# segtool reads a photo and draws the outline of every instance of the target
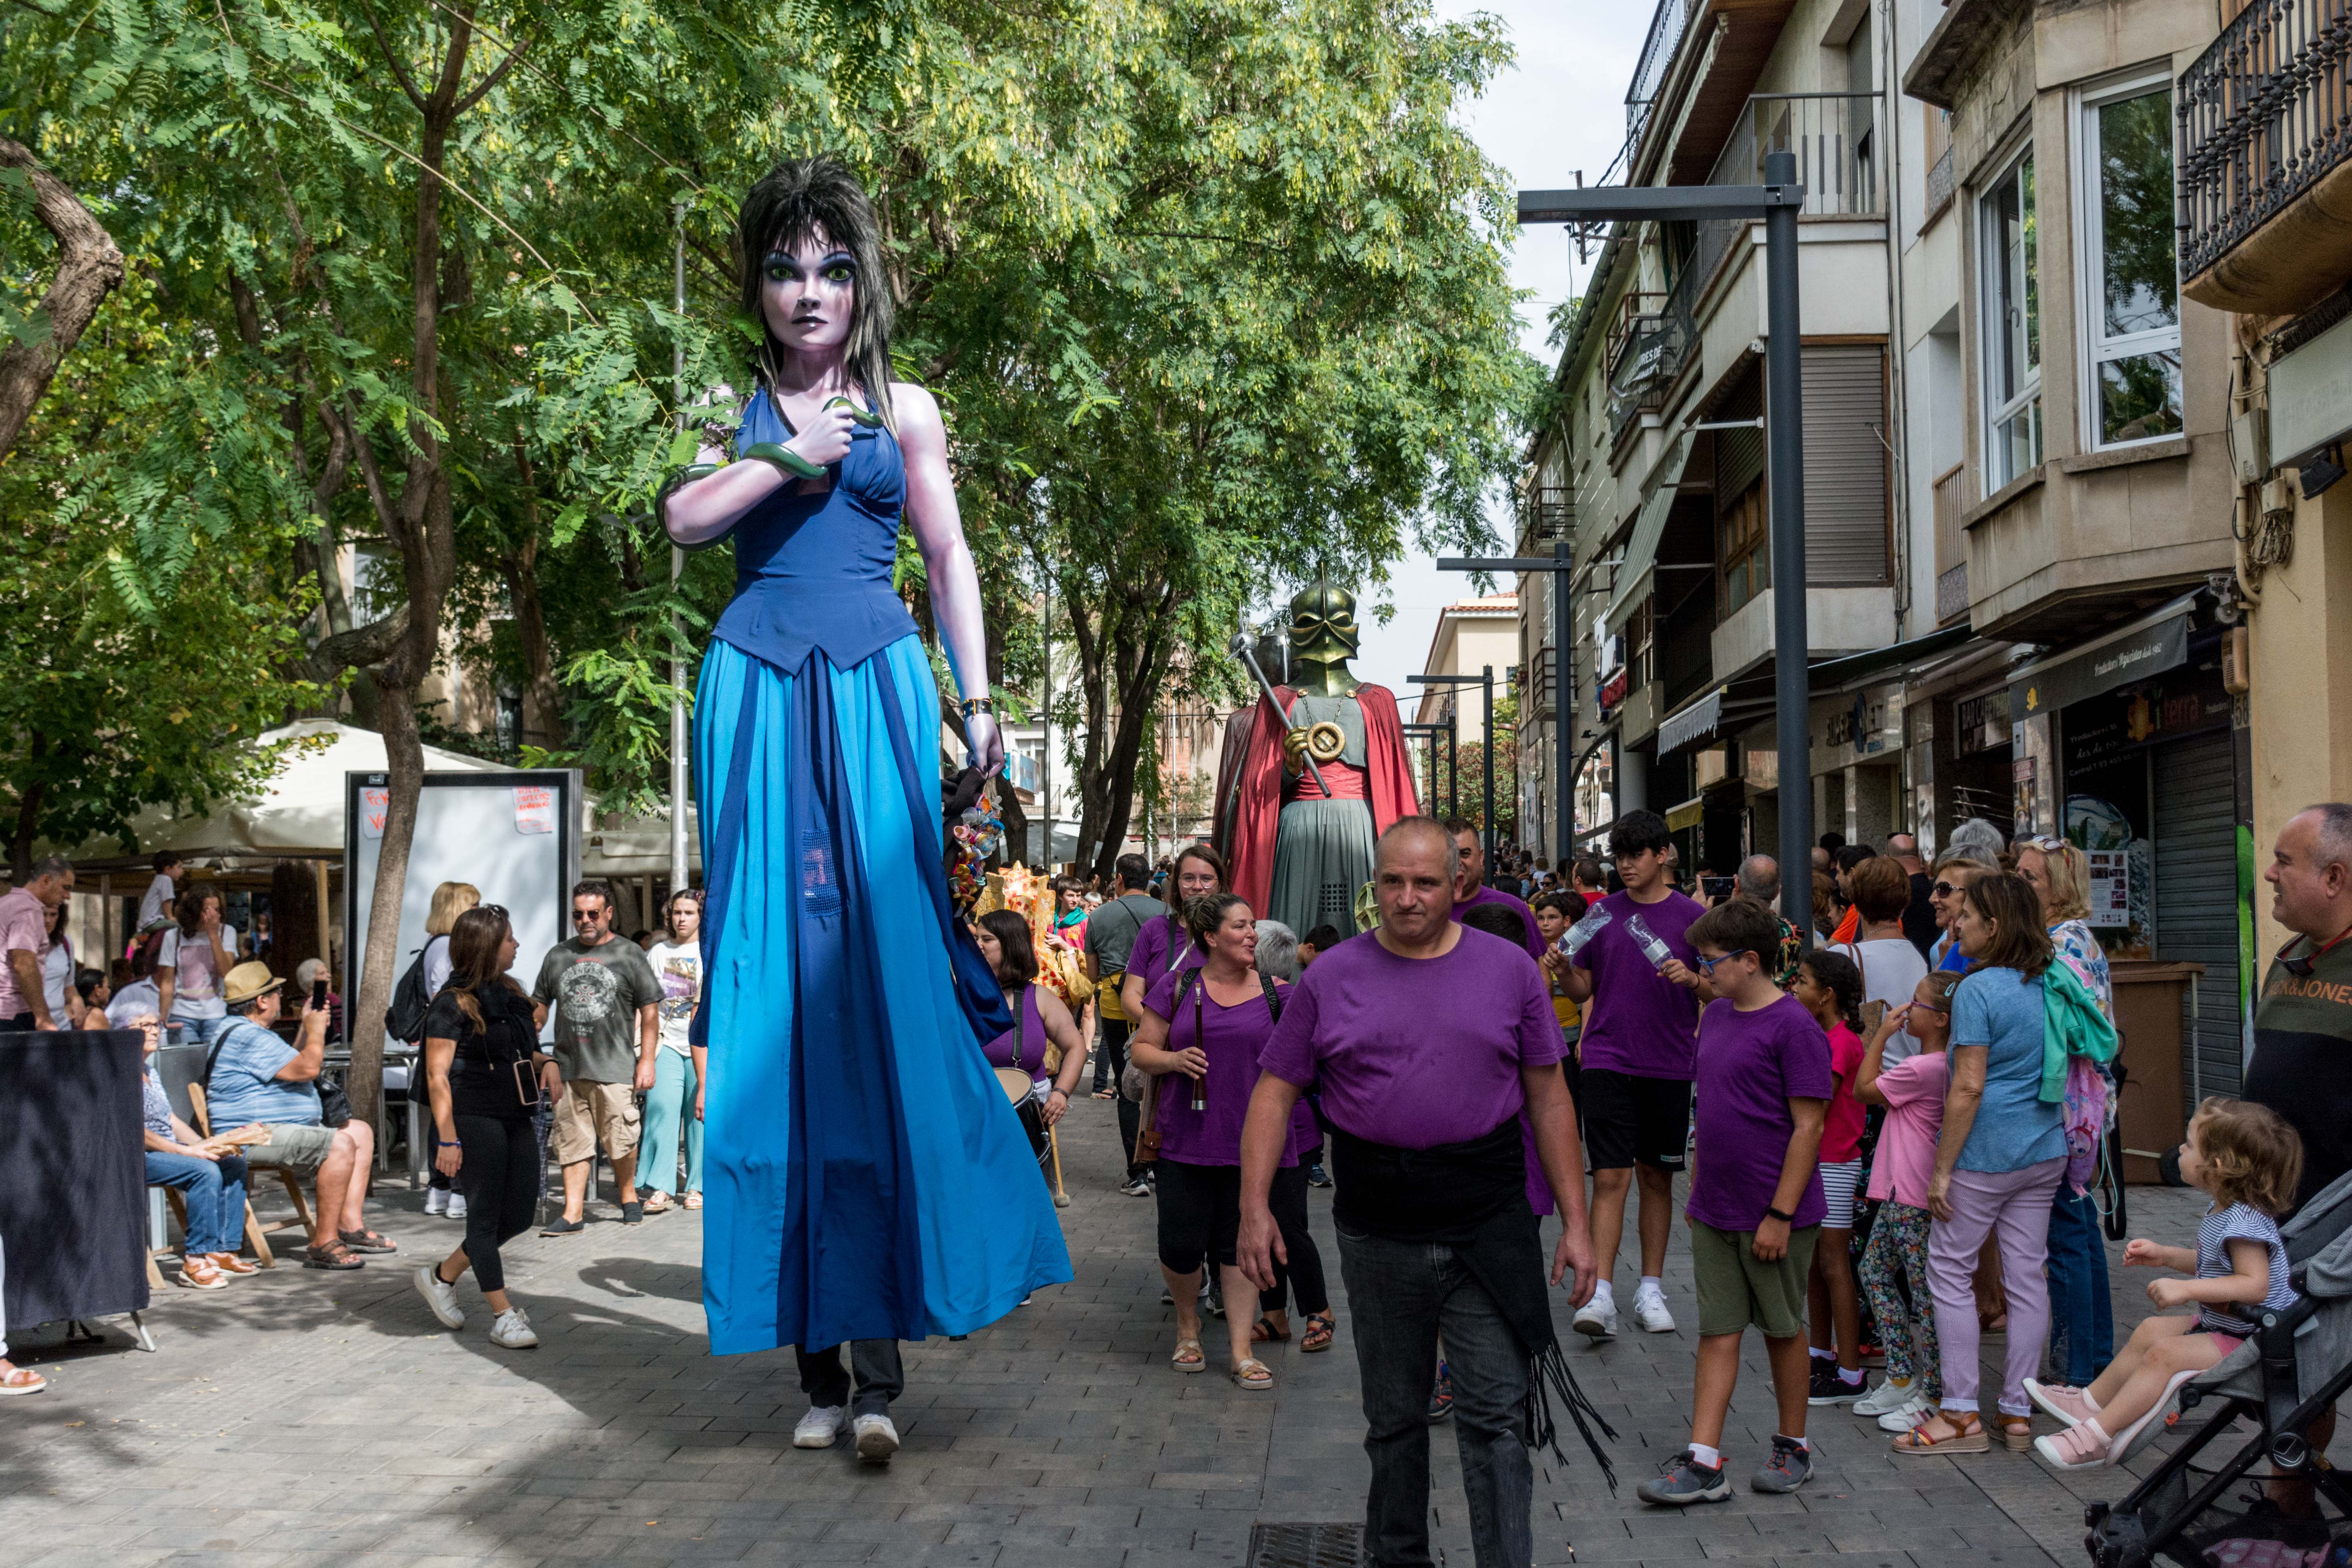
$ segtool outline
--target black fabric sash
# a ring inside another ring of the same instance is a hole
[[[1389,1240],[1450,1246],[1497,1305],[1530,1361],[1525,1436],[1531,1447],[1549,1448],[1564,1466],[1549,1398],[1560,1400],[1614,1493],[1617,1485],[1612,1460],[1593,1429],[1613,1440],[1617,1435],[1580,1390],[1559,1346],[1552,1322],[1538,1226],[1526,1198],[1526,1164],[1519,1120],[1514,1115],[1483,1136],[1417,1151],[1361,1139],[1329,1121],[1337,1224]]]

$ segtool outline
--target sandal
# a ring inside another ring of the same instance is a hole
[[[2010,1450],[2015,1452],[2031,1452],[2034,1445],[2031,1417],[2003,1412],[1999,1415],[1998,1422],[2003,1445]]]
[[[1232,1377],[1236,1385],[1246,1391],[1268,1391],[1274,1386],[1274,1378],[1270,1369],[1254,1356],[1244,1360],[1233,1368]]]
[[[1269,1315],[1262,1314],[1252,1326],[1249,1338],[1253,1343],[1274,1342],[1286,1342],[1291,1336],[1287,1327],[1277,1329],[1273,1323]]]
[[[1894,1438],[1890,1447],[1895,1454],[1908,1456],[1973,1454],[1989,1452],[1990,1443],[1977,1412],[1938,1412],[1923,1418],[1908,1430]],[[1949,1436],[1937,1432],[1939,1427]]]
[[[46,1377],[29,1368],[12,1366],[5,1372],[0,1373],[0,1396],[30,1395],[40,1392],[47,1387]]]
[[[337,1271],[355,1270],[365,1267],[364,1259],[354,1255],[353,1250],[340,1240],[331,1240],[322,1245],[310,1245],[304,1248],[304,1268]]]
[[[1308,1314],[1306,1319],[1306,1327],[1298,1346],[1302,1353],[1312,1353],[1328,1350],[1334,1340],[1336,1325],[1333,1316],[1328,1312]]]
[[[1179,1339],[1171,1362],[1172,1370],[1183,1373],[1198,1373],[1205,1371],[1205,1358],[1199,1339]]]
[[[338,1233],[340,1241],[355,1252],[369,1254],[389,1254],[396,1251],[396,1244],[378,1232],[365,1228],[358,1230],[342,1230]]]
[[[688,1210],[700,1210],[703,1206],[702,1194],[698,1192],[688,1192],[682,1200],[682,1206]]]
[[[646,1215],[656,1215],[667,1212],[673,1206],[669,1195],[657,1190],[648,1194],[643,1204],[643,1212]]]

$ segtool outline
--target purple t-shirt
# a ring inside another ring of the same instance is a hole
[[[1202,954],[1178,922],[1171,938],[1171,921],[1165,916],[1147,920],[1138,932],[1127,962],[1126,973],[1141,977],[1147,1000],[1171,965],[1171,946],[1181,950],[1181,967],[1195,967],[1202,962]]]
[[[1050,1044],[1039,1007],[1035,983],[1025,987],[1017,1012],[1019,1023],[982,1047],[985,1058],[995,1068],[1016,1068],[1028,1073],[1034,1080],[1043,1081],[1047,1076],[1044,1059]]]
[[[1209,1068],[1202,1091],[1205,1110],[1192,1110],[1194,1079],[1176,1071],[1159,1076],[1156,1124],[1160,1135],[1160,1157],[1194,1165],[1237,1165],[1247,1110],[1260,1073],[1258,1054],[1276,1025],[1262,992],[1238,1006],[1223,1007],[1207,992],[1205,978],[1193,978],[1180,1006],[1176,995],[1184,976],[1181,973],[1164,975],[1153,984],[1144,1005],[1171,1025],[1166,1048],[1175,1052],[1199,1046],[1208,1055]],[[1308,1130],[1314,1128],[1312,1110],[1302,1101],[1297,1108],[1280,1164],[1295,1165],[1302,1145],[1299,1135],[1302,1118]],[[1296,987],[1283,995],[1286,1009]]]
[[[1705,910],[1698,901],[1675,891],[1657,902],[1642,904],[1622,890],[1598,902],[1612,919],[1580,952],[1576,963],[1591,973],[1595,988],[1585,1010],[1579,1056],[1584,1069],[1608,1069],[1633,1077],[1688,1080],[1694,1077],[1694,1032],[1698,1005],[1693,993],[1661,977],[1626,926],[1634,914],[1687,966],[1695,956],[1685,933]]]
[[[1510,893],[1482,884],[1469,898],[1455,904],[1452,911],[1453,920],[1459,921],[1465,911],[1481,904],[1495,904],[1516,910],[1525,921],[1526,944],[1531,957],[1540,960],[1545,946],[1531,909],[1527,903]]]
[[[1801,1003],[1785,994],[1765,1007],[1742,1013],[1727,997],[1709,1004],[1702,1017],[1696,1047],[1697,1089],[1695,1106],[1696,1168],[1686,1205],[1688,1216],[1720,1230],[1747,1233],[1759,1227],[1776,1194],[1795,1123],[1788,1103],[1790,1098],[1829,1100],[1833,1089],[1830,1046],[1825,1032]],[[1794,1227],[1821,1224],[1827,1209],[1817,1166],[1793,1212]]]
[[[1391,952],[1372,931],[1322,953],[1285,997],[1285,1012],[1259,1058],[1265,1069],[1303,1089],[1321,1078],[1323,1110],[1332,1124],[1365,1140],[1416,1150],[1484,1136],[1524,1108],[1521,1068],[1559,1063],[1565,1049],[1540,972],[1525,952],[1501,939],[1464,927],[1452,952],[1429,959],[1407,959]]]

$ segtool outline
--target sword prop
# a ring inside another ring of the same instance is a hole
[[[1302,729],[1283,708],[1274,687],[1256,661],[1245,633],[1236,632],[1230,647],[1252,673],[1266,698],[1285,721],[1287,728],[1295,732]],[[1302,747],[1301,756],[1325,798],[1329,799],[1331,794],[1312,755]]]

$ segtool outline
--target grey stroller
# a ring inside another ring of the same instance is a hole
[[[2352,1384],[2352,1173],[2324,1188],[2282,1228],[2297,1300],[2283,1311],[2263,1314],[2262,1332],[2179,1390],[2179,1411],[2161,1426],[2189,1432],[2185,1441],[2121,1501],[2089,1505],[2085,1545],[2096,1568],[2147,1568],[2159,1554],[2186,1568],[2339,1568],[2352,1561],[2352,1489],[2311,1449],[2304,1433]],[[2291,1519],[2263,1496],[2263,1483],[2273,1472],[2307,1477],[2315,1487],[2315,1514]],[[2191,1460],[2224,1438],[2242,1415],[2258,1429],[2210,1473],[2191,1469]]]

